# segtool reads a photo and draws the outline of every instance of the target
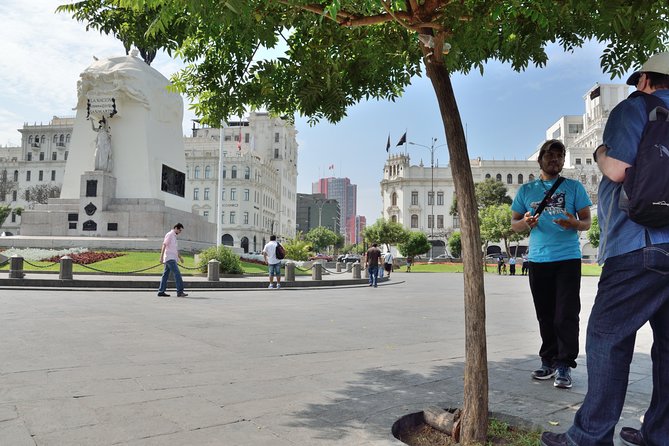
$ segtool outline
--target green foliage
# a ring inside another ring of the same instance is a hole
[[[406,241],[399,244],[398,248],[401,254],[405,257],[421,255],[427,253],[431,249],[431,245],[428,240],[426,235],[421,232],[410,232],[410,233]]]
[[[506,186],[501,182],[491,178],[484,179],[486,180],[475,184],[475,190],[477,205],[479,209],[500,204],[512,204],[512,200],[507,193],[508,191]],[[457,206],[457,198],[454,199],[449,212],[450,215],[458,215]]]
[[[60,187],[52,184],[42,183],[30,187],[24,190],[29,198],[30,199],[26,200],[32,203],[47,204],[49,198],[58,198],[60,195]]]
[[[596,215],[592,216],[592,221],[591,226],[587,232],[587,238],[590,243],[594,248],[598,248],[600,240],[600,228],[598,223],[598,219]]]
[[[203,272],[207,272],[208,262],[213,259],[218,260],[220,264],[220,272],[224,274],[243,274],[243,270],[240,259],[231,249],[223,245],[209,248],[201,252],[199,257],[198,268]]]
[[[311,243],[315,251],[320,252],[326,249],[327,247],[335,245],[339,239],[338,235],[331,230],[323,226],[319,226],[312,229],[305,235],[305,239]]]
[[[304,261],[308,260],[312,247],[311,243],[305,240],[301,240],[301,239],[297,237],[294,239],[289,239],[285,240],[282,244],[286,251],[286,258],[297,261]]]
[[[410,232],[401,225],[402,224],[387,221],[383,219],[378,219],[374,224],[365,228],[362,234],[366,242],[370,245],[374,243],[381,245],[386,245],[386,250],[390,250],[391,245],[407,242]]]
[[[7,217],[11,212],[11,207],[7,205],[0,205],[0,227],[1,227]]]
[[[518,237],[511,228],[511,220],[512,212],[509,204],[499,204],[480,209],[479,214],[481,237],[486,243],[491,242],[504,241],[505,251],[508,254],[508,242],[511,237]]]
[[[14,209],[14,213],[19,216],[21,216],[23,209],[23,207],[17,207],[15,208]]]
[[[462,248],[461,239],[461,233],[458,231],[452,233],[448,241],[448,245],[449,251],[451,255],[458,258],[461,257]]]

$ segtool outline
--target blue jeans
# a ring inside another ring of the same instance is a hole
[[[369,266],[368,268],[369,284],[375,286],[377,285],[378,271],[378,265],[374,266]]]
[[[580,446],[613,445],[614,428],[620,417],[624,403],[637,331],[649,320],[654,340],[651,350],[653,378],[653,390],[650,405],[645,414],[641,431],[647,445],[667,446],[669,434],[669,244],[659,244],[607,259],[599,283],[598,291],[588,324],[586,344],[588,375],[588,391],[568,433],[569,440]]]
[[[176,284],[177,294],[180,294],[184,292],[184,287],[182,277],[179,269],[176,260],[167,260],[164,264],[164,271],[161,278],[160,286],[158,291],[164,293],[166,290],[169,277],[170,273],[172,273],[175,279]]]

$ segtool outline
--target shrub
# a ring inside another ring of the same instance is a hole
[[[243,274],[243,270],[240,259],[232,250],[220,244],[218,247],[211,247],[200,253],[199,257],[198,268],[203,272],[207,273],[208,263],[212,258],[220,262],[220,272],[223,274]]]

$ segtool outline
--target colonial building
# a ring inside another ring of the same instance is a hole
[[[260,251],[271,234],[286,237],[295,237],[297,157],[296,129],[287,120],[270,116],[266,113],[250,113],[247,120],[228,123],[223,132],[223,159],[219,164],[221,147],[220,128],[210,128],[194,123],[191,136],[184,138],[187,169],[186,196],[190,198],[193,212],[206,217],[211,223],[221,223],[220,239],[222,243],[246,251]],[[22,146],[0,148],[0,203],[16,208],[31,208],[35,203],[28,193],[32,185],[47,184],[62,188],[63,179],[74,119],[55,117],[47,124],[25,124],[19,131],[22,135]],[[21,217],[13,211],[2,226],[2,231],[20,234]],[[219,175],[223,180],[219,189]]]
[[[383,178],[380,184],[383,204],[383,217],[388,220],[398,222],[410,230],[424,232],[433,243],[435,256],[444,252],[448,236],[460,227],[458,216],[449,215],[455,198],[455,190],[450,166],[426,166],[422,161],[417,165],[411,164],[409,152],[389,156],[384,166]],[[584,95],[585,113],[579,116],[563,116],[546,130],[546,139],[558,139],[564,142],[568,150],[562,175],[580,181],[585,187],[593,202],[597,204],[597,189],[601,174],[592,158],[593,151],[601,143],[603,130],[610,111],[627,96],[628,86],[620,84],[596,84]],[[539,169],[537,161],[538,149],[526,160],[493,160],[471,159],[471,166],[474,182],[481,182],[488,178],[503,182],[507,188],[509,196],[514,197],[521,185],[539,176]],[[584,245],[584,257],[594,256],[592,248]]]

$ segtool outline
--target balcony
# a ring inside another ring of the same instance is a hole
[[[65,143],[61,142],[56,143],[56,146],[60,148],[64,148],[66,147]]]

